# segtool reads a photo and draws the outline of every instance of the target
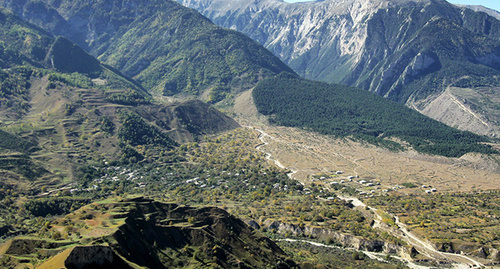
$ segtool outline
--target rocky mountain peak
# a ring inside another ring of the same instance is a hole
[[[332,0],[309,2],[288,3],[278,0],[241,0],[237,1],[209,0],[178,0],[182,4],[196,9],[219,25],[247,33],[253,38],[264,45],[288,63],[299,58],[314,48],[334,47],[339,56],[352,55],[361,53],[367,34],[367,23],[373,14],[378,10],[394,6],[409,5],[418,5],[429,4],[431,0]]]
[[[471,78],[482,86],[496,86],[495,74],[500,74],[499,64],[500,54],[496,48],[500,45],[500,21],[483,12],[476,12],[469,8],[456,6],[444,0],[333,0],[287,3],[276,0],[235,0],[229,4],[222,0],[177,0],[183,4],[196,9],[219,25],[241,31],[265,46],[302,76],[306,78],[356,86],[415,108],[419,101],[437,97],[449,86],[465,77]],[[424,108],[419,105],[419,112]]]

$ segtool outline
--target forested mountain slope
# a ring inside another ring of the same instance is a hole
[[[426,109],[429,104],[449,87],[457,86],[463,88],[490,87],[496,97],[500,92],[496,87],[500,85],[498,78],[500,74],[500,21],[482,12],[474,12],[471,8],[455,6],[443,0],[404,0],[400,1],[378,0],[352,0],[344,1],[332,0],[291,4],[276,0],[236,0],[229,4],[223,0],[182,0],[182,4],[196,9],[219,25],[241,31],[264,45],[302,76],[310,79],[341,83],[359,87],[404,104],[450,125],[482,134],[499,136],[499,119],[496,115],[498,109],[476,109],[484,105],[477,99],[485,99],[484,94],[478,93],[480,97],[473,98],[455,93],[452,100],[440,105],[449,109]],[[467,107],[469,111],[464,114],[463,107]]]
[[[433,120],[399,104],[390,101],[368,92],[356,88],[335,84],[306,80],[291,74],[283,73],[276,77],[264,80],[257,85],[252,94],[259,112],[270,117],[270,122],[280,125],[300,128],[339,137],[351,137],[397,150],[412,148],[420,152],[451,157],[459,157],[469,152],[490,153],[498,153],[497,151],[483,144],[487,139],[469,132],[460,131]]]
[[[42,30],[24,21],[2,8],[0,12],[0,38],[1,42],[0,59],[0,130],[0,172],[5,180],[1,184],[18,185],[22,182],[28,182],[22,188],[39,192],[39,179],[79,178],[81,169],[91,163],[113,162],[134,163],[149,157],[147,153],[137,151],[136,147],[160,148],[167,151],[179,143],[193,140],[198,136],[232,129],[239,126],[235,121],[200,101],[162,104],[154,103],[151,97],[139,84],[108,67],[63,37],[54,38]]]
[[[170,0],[134,1],[121,0],[117,1],[72,1],[68,0],[60,1],[19,1],[1,0],[2,5],[13,10],[18,15],[55,35],[62,35],[78,44],[100,60],[118,69],[126,75],[134,78],[152,92],[167,95],[182,93],[193,95],[202,95],[205,100],[214,103],[239,90],[250,88],[261,78],[276,74],[282,71],[293,71],[260,45],[244,35],[234,31],[218,27],[197,12]]]

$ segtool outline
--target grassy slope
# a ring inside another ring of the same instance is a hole
[[[101,79],[110,88],[128,88],[145,94],[141,86],[108,67],[103,65],[76,45],[64,38],[60,37],[55,39],[48,33],[26,22],[15,16],[9,11],[2,8],[0,11],[0,38],[2,41],[0,45],[0,67],[7,68],[22,65],[26,65],[38,68],[45,68],[64,73],[72,73],[77,72],[86,76],[89,80],[97,78]],[[7,76],[9,70],[3,70],[3,77]]]
[[[47,0],[42,4],[29,1],[25,4],[17,7],[10,5],[28,20],[53,33],[66,36],[79,44],[101,60],[141,82],[149,90],[157,93],[169,95],[183,93],[198,95],[204,93],[203,97],[210,102],[217,102],[227,97],[236,90],[251,88],[260,78],[276,74],[282,71],[294,72],[263,47],[241,33],[217,27],[202,15],[173,1],[156,0],[136,3],[132,6],[121,1],[115,1],[109,5],[101,1],[60,1],[56,3]],[[51,14],[57,12],[68,20],[66,22],[54,23],[59,17],[53,15],[49,21],[40,20],[40,14]],[[93,27],[83,30],[74,26],[82,20]],[[37,12],[20,12],[31,7]],[[90,35],[94,37],[85,41],[81,37]]]
[[[93,204],[80,209],[54,222],[44,237],[41,232],[38,236],[43,238],[50,233],[55,240],[45,238],[46,242],[56,242],[69,241],[53,235],[62,234],[74,240],[74,244],[68,245],[62,248],[70,247],[42,264],[42,268],[51,268],[50,266],[62,265],[73,250],[75,245],[81,245],[91,241],[95,244],[109,244],[114,251],[128,260],[149,268],[157,268],[164,266],[171,268],[194,268],[205,267],[212,263],[227,268],[234,267],[240,263],[257,268],[261,268],[275,264],[284,258],[284,252],[273,242],[238,219],[223,210],[214,207],[196,208],[156,202],[148,199],[136,198],[135,199],[121,200],[116,199],[112,202]],[[22,244],[7,244],[2,248],[9,248],[9,254],[15,253],[20,256],[26,256],[40,251],[40,246],[32,249],[22,248]],[[50,245],[46,243],[44,249],[53,249],[57,244]],[[25,238],[27,245],[31,245],[29,238]],[[175,240],[165,240],[169,238]]]
[[[13,150],[19,152],[29,152],[34,149],[33,148],[37,146],[36,143],[23,139],[17,136],[11,134],[7,132],[0,130],[0,148],[8,149]]]
[[[172,138],[181,142],[190,141],[196,136],[235,128],[239,125],[228,117],[200,102],[166,105],[152,104],[147,93],[135,82],[123,76],[110,67],[103,65],[76,45],[61,37],[55,39],[45,32],[23,21],[4,9],[0,9],[0,35],[1,41],[0,62],[3,68],[0,72],[2,91],[0,95],[0,119],[3,141],[0,146],[12,151],[28,153],[52,172],[67,178],[78,177],[75,171],[91,162],[101,162],[105,160],[138,161],[145,157],[131,147],[148,145],[169,148],[176,144]],[[33,172],[25,168],[29,166],[24,157],[13,161],[13,155],[2,158],[3,169],[7,169],[25,177]],[[132,123],[124,115],[136,115]],[[15,165],[14,161],[24,161],[22,165]],[[37,141],[38,147],[31,141]],[[211,122],[209,127],[204,122]],[[202,119],[197,121],[191,118]]]

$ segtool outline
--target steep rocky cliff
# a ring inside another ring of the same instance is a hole
[[[327,239],[332,240],[336,243],[348,248],[353,248],[359,250],[378,252],[382,252],[390,254],[409,255],[409,249],[395,243],[386,242],[381,240],[372,240],[363,238],[348,234],[344,234],[330,229],[311,227],[308,226],[300,227],[296,225],[279,221],[266,221],[263,228],[267,230],[274,231],[284,234],[289,233],[295,236],[299,235],[311,236],[325,240]]]
[[[500,22],[486,13],[474,11],[467,7],[459,7],[442,0],[403,0],[397,1],[379,0],[375,1],[359,0],[338,1],[332,0],[291,4],[276,0],[245,0],[233,1],[229,4],[222,0],[180,0],[182,4],[196,9],[219,25],[242,31],[268,48],[301,75],[311,79],[343,83],[363,88],[426,113],[425,106],[429,103],[420,100],[433,100],[450,85],[473,89],[479,86],[497,86],[500,73]],[[450,125],[454,125],[455,121],[446,121],[445,118],[457,118],[458,110],[439,111],[443,116],[435,117]],[[486,117],[484,112],[476,111],[479,118],[472,125],[480,124]],[[463,129],[478,131],[466,123],[456,126]],[[498,125],[496,121],[489,121],[490,125]],[[493,134],[482,129],[481,134]]]

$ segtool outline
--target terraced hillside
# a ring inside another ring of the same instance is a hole
[[[67,268],[97,266],[91,268],[104,268],[108,266],[115,268],[188,268],[214,267],[231,268],[237,267],[258,268],[279,266],[279,268],[296,268],[295,262],[288,260],[284,252],[272,241],[240,220],[221,209],[212,207],[198,208],[163,203],[141,198],[100,202],[80,209],[54,222],[40,231],[36,238],[25,237],[12,239],[0,248],[0,254],[9,257],[23,257],[20,264],[34,256],[49,258],[36,268]]]
[[[154,147],[172,148],[180,142],[192,141],[198,136],[236,128],[238,123],[200,101],[189,101],[181,103],[155,104],[150,96],[138,83],[101,63],[76,45],[61,37],[55,39],[45,32],[23,21],[8,11],[0,9],[0,36],[2,40],[2,51],[0,55],[2,86],[0,110],[1,135],[4,139],[0,146],[5,153],[2,168],[10,177],[32,180],[47,175],[52,175],[68,183],[70,179],[77,177],[78,170],[92,162],[138,162],[146,157],[137,151],[132,147],[142,145],[150,145]],[[11,165],[14,161],[18,162],[19,166]],[[36,190],[36,184],[31,189]]]
[[[403,104],[454,127],[484,135],[498,136],[498,118],[491,119],[492,114],[498,114],[498,108],[484,110],[472,104],[467,96],[455,95],[456,101],[441,108],[431,104],[450,87],[458,87],[478,92],[486,88],[498,94],[500,71],[499,67],[500,21],[486,13],[473,11],[470,7],[456,6],[445,1],[415,0],[392,1],[382,0],[352,0],[342,1],[334,0],[291,3],[275,0],[236,0],[229,4],[223,0],[185,0],[180,2],[197,10],[219,25],[243,32],[265,46],[302,76],[309,79],[346,84],[364,89]]]

